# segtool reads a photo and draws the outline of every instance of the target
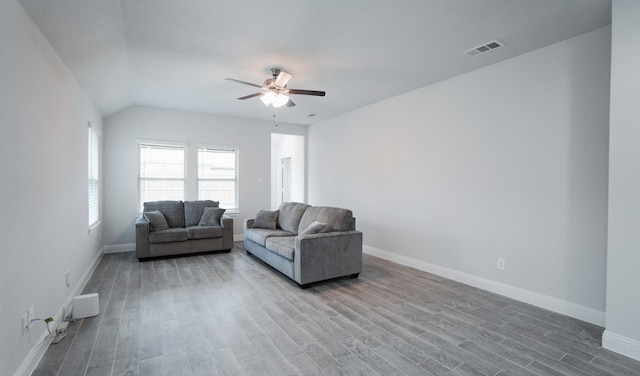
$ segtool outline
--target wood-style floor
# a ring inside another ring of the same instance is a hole
[[[303,290],[244,251],[241,243],[237,243],[231,253],[213,254],[158,260],[139,263],[133,253],[109,254],[104,256],[83,293],[99,292],[101,315],[69,324],[69,335],[57,345],[51,345],[33,375],[352,375],[640,375],[640,363],[600,348],[602,328],[430,274],[366,255],[360,279],[338,279]]]

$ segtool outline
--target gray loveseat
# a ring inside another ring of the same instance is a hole
[[[246,219],[244,225],[244,244],[247,251],[296,282],[304,289],[312,283],[329,279],[346,276],[357,278],[362,269],[362,233],[355,230],[355,219],[352,214],[351,210],[331,207],[316,207],[301,203],[289,202],[282,204],[277,211],[259,210],[255,218]]]
[[[136,255],[139,260],[155,257],[212,251],[230,251],[233,246],[233,219],[224,214],[224,209],[218,208],[218,201],[205,200],[201,201],[157,201],[144,203],[143,216],[137,219],[135,226],[136,234]]]

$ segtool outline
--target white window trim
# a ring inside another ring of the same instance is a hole
[[[87,192],[88,196],[87,202],[88,206],[88,221],[91,220],[91,208],[92,198],[90,194],[90,190],[93,168],[93,159],[94,155],[93,150],[93,136],[96,136],[97,146],[97,153],[95,156],[97,159],[97,179],[96,204],[97,217],[93,221],[88,223],[88,228],[90,232],[101,224],[102,211],[100,210],[101,194],[101,167],[100,169],[101,161],[101,133],[95,128],[91,122],[88,122],[87,133],[87,144],[88,178],[87,182],[88,186]]]
[[[137,198],[136,202],[138,212],[138,216],[142,216],[141,200],[140,193],[140,180],[141,182],[140,173],[140,145],[179,147],[184,148],[184,159],[183,163],[184,169],[183,190],[186,200],[187,192],[188,168],[188,155],[189,143],[187,142],[170,141],[151,139],[137,139],[137,146],[136,150],[137,156]]]
[[[240,146],[234,145],[226,145],[204,144],[196,144],[196,159],[197,159],[197,154],[199,149],[226,150],[232,151],[231,150],[235,151],[236,162],[235,177],[236,186],[235,195],[236,208],[226,210],[224,214],[233,214],[233,216],[240,213],[240,209],[241,205],[240,200],[240,162]],[[199,177],[196,172],[195,184],[196,184],[196,196],[198,193],[198,187]],[[196,160],[196,171],[199,163],[200,160]],[[199,199],[197,195],[195,199]]]

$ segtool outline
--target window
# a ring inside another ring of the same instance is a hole
[[[220,207],[227,209],[229,211],[238,211],[238,149],[232,148],[198,148],[198,200],[210,199],[220,202]]]
[[[147,143],[139,143],[139,208],[142,212],[144,202],[150,201],[171,200],[184,200],[185,194],[185,146],[175,145],[167,145]]]
[[[99,192],[100,188],[99,173],[99,135],[95,129],[93,128],[91,123],[89,123],[88,130],[88,220],[89,228],[92,228],[96,226],[100,219],[100,203]]]

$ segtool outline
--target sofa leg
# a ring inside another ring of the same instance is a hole
[[[312,285],[310,284],[301,284],[299,285],[301,289],[306,289],[310,287]]]
[[[353,279],[355,279],[359,277],[359,273],[354,273],[356,274],[352,274],[349,276]]]

